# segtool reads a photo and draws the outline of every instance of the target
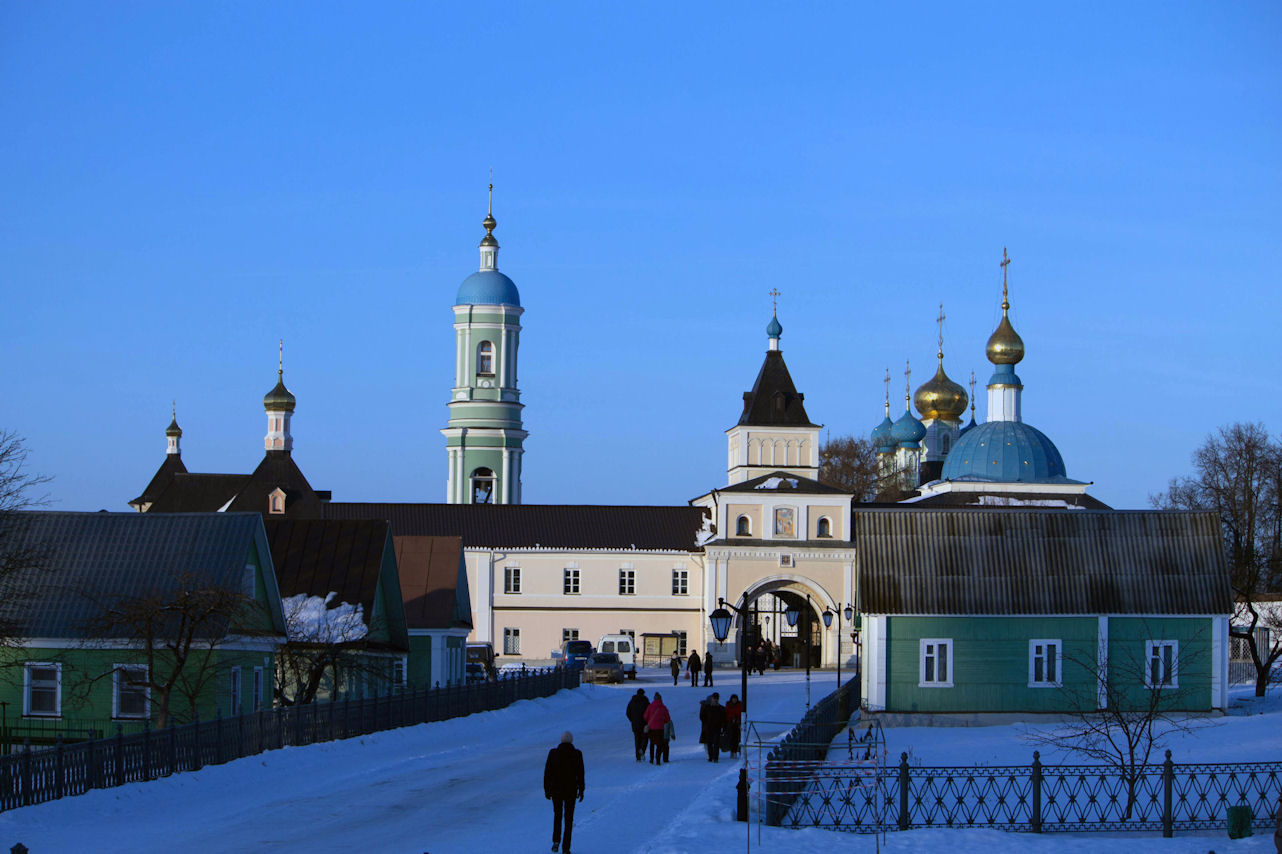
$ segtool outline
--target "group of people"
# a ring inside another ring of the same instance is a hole
[[[663,764],[669,762],[670,742],[675,739],[675,731],[670,712],[664,704],[660,693],[656,692],[652,701],[647,699],[644,689],[639,689],[629,702],[625,714],[631,725],[634,738],[634,753],[637,762],[645,760],[647,744],[650,764]],[[733,693],[725,705],[721,705],[719,693],[715,692],[700,703],[700,743],[704,744],[709,762],[718,762],[721,749],[729,751],[732,757],[738,757],[744,704]]]
[[[696,649],[690,653],[684,663],[686,674],[692,687],[699,687],[701,674],[703,687],[713,687],[714,662],[711,650],[702,658]],[[749,672],[755,671],[763,676],[768,665],[777,671],[780,666],[779,649],[767,639],[753,649],[749,650]],[[678,686],[684,661],[675,650],[669,661],[674,686]]]

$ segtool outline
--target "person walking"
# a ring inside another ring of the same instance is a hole
[[[731,757],[736,759],[740,750],[741,732],[741,721],[744,707],[736,694],[732,694],[725,705],[726,725],[727,740]]]
[[[710,648],[707,652],[703,661],[703,674],[704,678],[703,687],[711,687],[713,684],[713,672],[714,666],[712,650]]]
[[[544,770],[544,787],[545,797],[553,802],[554,814],[552,851],[570,854],[575,798],[581,803],[585,790],[585,777],[582,753],[572,745],[573,737],[569,730],[562,733],[559,745],[549,751]]]
[[[662,701],[661,694],[656,691],[654,698],[645,711],[644,718],[650,741],[650,751],[649,755],[651,764],[661,764],[669,761],[669,750],[667,726],[671,725],[671,715]]]
[[[674,687],[678,685],[678,682],[682,665],[679,654],[674,649],[670,661],[670,668],[673,680]]]
[[[702,662],[696,649],[690,653],[687,663],[687,670],[690,680],[691,687],[698,687],[699,676],[702,669]]]
[[[634,737],[634,749],[636,761],[642,761],[645,754],[647,739],[645,728],[645,712],[650,703],[645,694],[644,689],[639,689],[629,702],[626,708],[626,716],[630,723]]]
[[[719,762],[720,740],[722,731],[726,723],[726,715],[725,708],[720,705],[719,694],[714,692],[701,705],[699,714],[701,726],[700,742],[705,744],[709,762]]]

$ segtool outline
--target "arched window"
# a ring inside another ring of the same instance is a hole
[[[477,352],[477,374],[491,376],[494,374],[493,365],[493,344],[489,341],[483,341],[478,345]]]
[[[750,536],[751,532],[750,518],[745,515],[738,516],[736,527],[736,536]]]
[[[941,452],[945,455],[949,453],[951,444],[951,435],[948,433],[944,433],[941,438],[942,439],[941,446]]]
[[[486,504],[493,503],[494,473],[489,468],[478,468],[471,474],[472,504]]]
[[[832,536],[831,529],[831,523],[828,517],[822,517],[818,520],[817,529],[817,536],[820,538],[829,538]]]

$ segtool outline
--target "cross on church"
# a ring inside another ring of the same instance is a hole
[[[906,359],[906,366],[904,374],[906,381],[906,403],[911,400],[911,384],[910,380],[911,372],[910,361]]]
[[[776,288],[772,288],[768,293],[772,297],[773,309],[772,307],[773,312],[777,317],[777,299],[782,293]]]
[[[1003,246],[1003,260],[1000,264],[1003,274],[1003,295],[1004,303],[1007,299],[1007,268],[1010,262],[1010,260],[1007,254],[1007,248]]]
[[[943,306],[941,301],[939,308],[939,316],[937,317],[938,331],[939,358],[942,358],[942,346],[943,340],[942,329],[943,323],[946,318]]]

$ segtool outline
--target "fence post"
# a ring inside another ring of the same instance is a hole
[[[98,788],[99,772],[97,758],[97,738],[90,740],[87,746],[86,789]]]
[[[64,796],[64,785],[65,781],[64,774],[64,749],[61,734],[55,739],[55,798],[60,799]]]
[[[245,716],[243,710],[236,716],[237,725],[236,747],[233,758],[236,759],[241,758],[245,755],[244,740],[244,720]]]
[[[1039,751],[1035,750],[1033,755],[1032,778],[1032,811],[1031,828],[1034,833],[1042,833],[1042,766]]]
[[[1163,765],[1163,814],[1162,821],[1164,838],[1173,838],[1173,763],[1171,757],[1171,752],[1168,748],[1165,752],[1165,759]]]
[[[900,830],[907,830],[910,824],[909,809],[909,772],[908,757],[906,752],[902,752],[899,770],[899,807],[898,826]]]
[[[176,773],[177,765],[177,742],[176,731],[173,720],[169,719],[167,728],[169,743],[169,775],[171,776]]]
[[[21,777],[23,792],[23,805],[28,806],[33,803],[32,782],[31,751],[30,740],[24,739],[24,751],[22,756],[21,773]]]
[[[145,782],[151,780],[151,765],[150,720],[144,721],[142,761],[143,767],[142,780]]]
[[[224,745],[223,718],[220,707],[216,714],[216,720],[215,735],[216,739],[215,760],[215,764],[223,764],[225,760],[224,757]]]
[[[125,763],[123,737],[123,725],[117,724],[115,759],[115,784],[116,788],[125,784]]]
[[[198,710],[193,710],[193,760],[191,770],[198,771],[202,766],[202,761],[200,745],[200,741],[201,725]]]

